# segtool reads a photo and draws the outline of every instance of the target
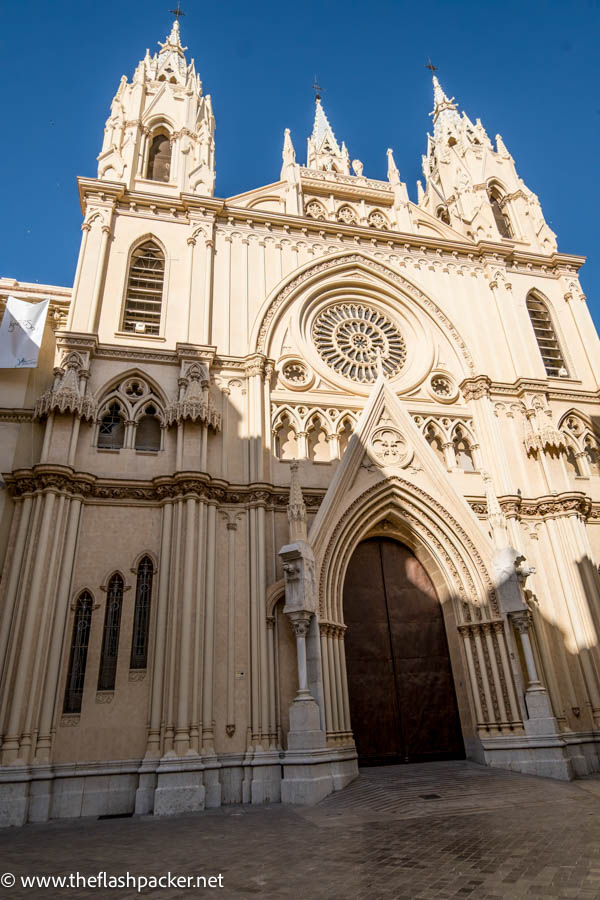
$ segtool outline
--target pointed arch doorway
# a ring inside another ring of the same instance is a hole
[[[406,546],[392,539],[376,537],[361,542],[351,557],[344,583],[345,652],[347,665],[351,723],[361,766],[459,758],[465,755],[442,610],[434,587],[422,564]]]

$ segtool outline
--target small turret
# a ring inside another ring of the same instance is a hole
[[[423,171],[426,182],[426,189],[418,198],[418,205],[472,240],[514,241],[529,244],[535,252],[551,253],[556,250],[555,235],[546,224],[537,198],[518,177],[513,160],[499,134],[494,148],[480,120],[473,122],[464,112],[460,113],[453,97],[449,98],[434,74],[433,79],[434,108],[431,114],[433,121],[433,135],[428,135],[427,152],[423,159]]]
[[[160,51],[151,56],[149,50],[137,66],[131,84],[124,75],[111,105],[111,112],[106,124],[102,150],[98,158],[98,179],[122,182],[129,188],[164,194],[186,192],[212,196],[214,189],[214,134],[215,126],[210,97],[202,95],[202,82],[196,73],[193,59],[188,65],[185,56],[186,48],[181,45],[179,22],[176,20],[164,42],[159,42]]]
[[[350,175],[350,159],[348,151],[343,141],[340,148],[323,108],[320,96],[317,95],[316,100],[315,117],[312,135],[308,139],[307,166],[309,168],[335,172],[346,175]]]

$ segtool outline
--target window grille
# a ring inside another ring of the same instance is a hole
[[[153,572],[153,565],[150,557],[144,557],[139,563],[137,574],[135,606],[130,669],[145,669],[147,665],[149,627]]]
[[[83,592],[78,598],[76,606],[71,645],[63,709],[65,714],[77,714],[81,712],[82,700],[89,642],[93,603],[91,595],[87,592]]]
[[[162,133],[158,133],[153,139],[150,148],[148,160],[147,178],[151,180],[163,182],[168,182],[170,177],[171,159],[172,153],[169,135]]]
[[[565,365],[562,354],[552,323],[549,313],[544,303],[531,295],[527,299],[527,307],[547,376],[555,377],[563,376],[568,374]]]
[[[115,686],[123,593],[123,580],[120,575],[116,574],[111,578],[108,586],[104,627],[98,683],[98,691],[114,690]]]
[[[154,335],[158,335],[160,330],[161,314],[165,269],[164,255],[158,246],[151,240],[133,250],[129,270],[123,322],[122,327],[124,331]]]
[[[138,450],[145,450],[156,451],[160,450],[161,444],[161,430],[160,423],[156,415],[156,408],[151,405],[146,408],[144,414],[138,422],[136,430],[135,448]]]
[[[115,449],[119,449],[123,446],[124,438],[124,425],[119,404],[115,401],[109,408],[108,412],[102,418],[100,422],[98,437],[98,447]]]

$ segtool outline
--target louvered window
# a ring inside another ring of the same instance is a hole
[[[98,684],[98,691],[114,690],[115,686],[118,654],[123,591],[123,580],[120,575],[116,574],[111,578],[108,586],[103,637]]]
[[[544,303],[531,295],[527,299],[527,307],[547,376],[558,377],[568,375],[558,340],[555,333],[549,313]]]
[[[158,335],[160,330],[161,311],[165,271],[165,261],[163,253],[153,241],[148,241],[134,250],[131,259],[128,277],[123,326],[123,330],[140,334]]]
[[[147,665],[149,627],[153,572],[152,560],[148,557],[144,557],[139,564],[137,572],[136,593],[133,632],[130,666],[131,669],[145,669]]]
[[[63,710],[67,714],[77,714],[81,712],[82,700],[89,642],[93,603],[92,596],[85,590],[77,599],[73,629]]]

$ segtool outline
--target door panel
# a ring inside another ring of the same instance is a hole
[[[406,547],[394,541],[383,539],[371,539],[359,545],[350,561],[344,587],[345,643],[352,727],[361,763],[408,761],[463,757],[464,753],[442,611],[433,585],[422,565]]]

